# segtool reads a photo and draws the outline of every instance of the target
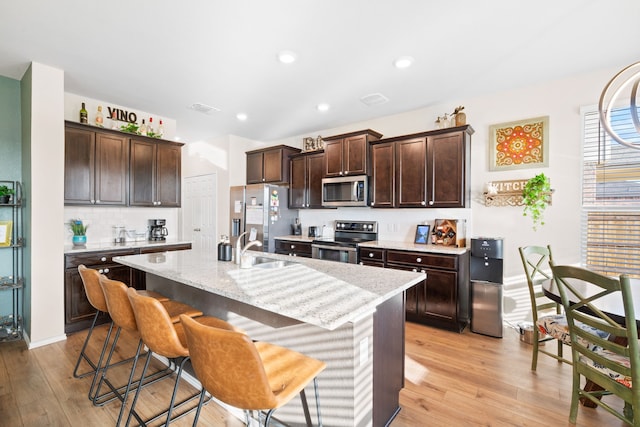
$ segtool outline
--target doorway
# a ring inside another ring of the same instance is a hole
[[[193,250],[198,251],[208,256],[215,257],[216,250],[217,198],[217,174],[211,174],[184,178],[184,184],[182,218],[183,230],[182,234],[185,240],[191,241]]]

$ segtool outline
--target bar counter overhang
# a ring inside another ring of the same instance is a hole
[[[272,342],[327,362],[327,369],[319,375],[319,390],[323,424],[327,426],[386,426],[399,410],[398,395],[404,383],[404,291],[424,279],[426,274],[270,254],[256,253],[256,256],[294,262],[282,268],[256,268],[242,269],[234,263],[217,261],[192,250],[117,257],[115,261],[146,273],[147,289],[161,292],[169,297],[197,307],[207,314],[219,317],[245,330],[252,339]],[[297,399],[275,412],[275,417],[290,425],[304,425],[301,402]],[[312,387],[306,391],[310,398],[314,395]],[[310,405],[310,410],[315,418],[315,405]]]

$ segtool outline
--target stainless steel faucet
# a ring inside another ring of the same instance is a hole
[[[257,240],[254,240],[247,243],[243,249],[241,245],[243,235],[249,233],[248,231],[239,235],[237,239],[235,251],[235,261],[234,259],[235,264],[241,264],[242,257],[249,248],[253,246],[262,246],[261,242]]]

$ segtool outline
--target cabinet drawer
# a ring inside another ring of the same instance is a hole
[[[174,244],[162,246],[156,246],[144,248],[140,248],[140,254],[145,254],[163,252],[173,251],[184,250],[192,249],[192,246],[189,242],[184,244]]]
[[[384,262],[384,249],[361,248],[360,249],[360,256],[361,262],[364,262],[365,260],[381,262]]]
[[[133,255],[137,253],[137,249],[130,249],[124,250],[102,252],[94,252],[70,255],[65,255],[65,269],[70,268],[76,268],[81,264],[88,266],[99,266],[113,263],[112,258],[118,256]]]
[[[280,240],[275,240],[275,249],[277,253],[305,255],[311,256],[311,243],[307,242],[292,241]]]
[[[428,253],[387,250],[387,263],[394,263],[405,264],[434,267],[448,269],[458,269],[458,256],[438,255]]]

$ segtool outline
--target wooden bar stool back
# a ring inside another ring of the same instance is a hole
[[[203,386],[200,403],[204,398],[206,390],[214,397],[228,404],[246,411],[266,411],[265,426],[269,425],[273,412],[287,403],[296,395],[300,393],[307,425],[312,425],[304,388],[313,380],[315,393],[318,424],[322,425],[318,393],[317,375],[327,367],[325,363],[291,350],[264,342],[254,342],[245,334],[203,325],[185,317],[181,316],[195,374]],[[201,408],[199,404],[194,425],[196,425]]]

